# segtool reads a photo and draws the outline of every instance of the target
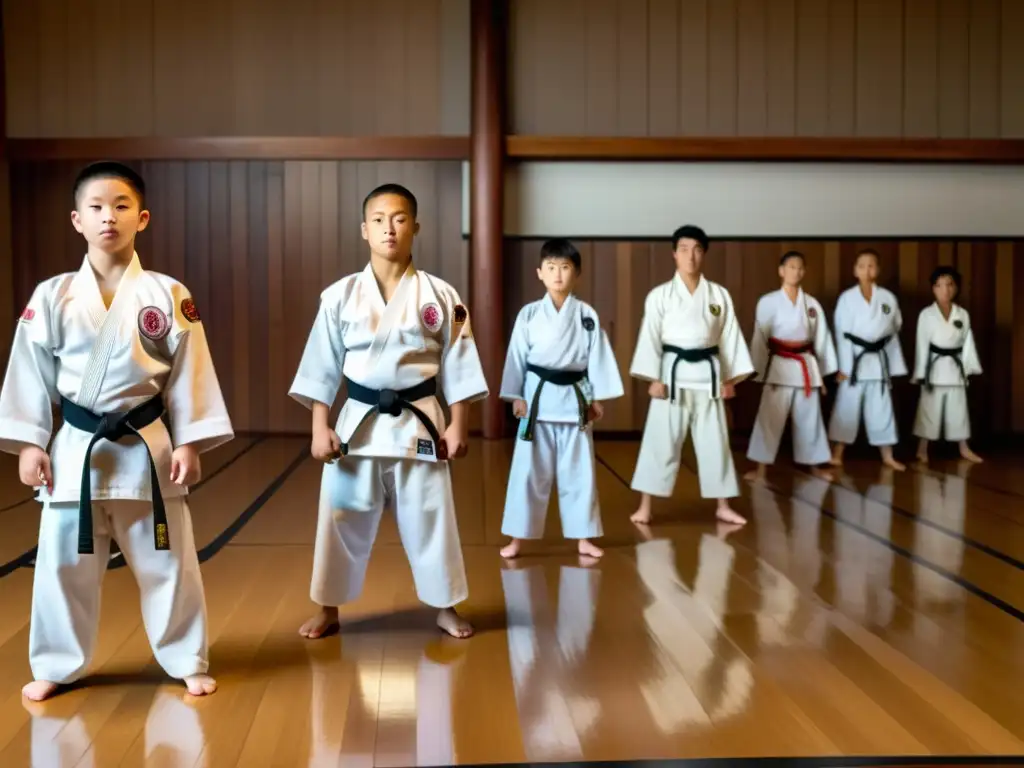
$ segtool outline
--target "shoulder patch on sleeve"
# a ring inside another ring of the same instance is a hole
[[[586,316],[582,317],[582,322],[583,328],[587,331],[593,331],[595,327],[595,323],[593,318]]]
[[[453,319],[454,323],[459,324],[465,323],[468,318],[468,312],[465,306],[460,303],[455,306],[453,310]]]
[[[196,323],[200,322],[200,315],[192,298],[183,298],[180,304],[180,310],[183,316],[191,323]]]
[[[26,306],[23,310],[19,318],[20,322],[31,322],[34,318],[36,313],[34,309],[28,306]]]

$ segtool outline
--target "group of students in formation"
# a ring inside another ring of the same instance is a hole
[[[79,270],[46,279],[36,287],[18,321],[0,399],[0,450],[19,456],[20,482],[35,488],[43,505],[34,575],[29,650],[32,678],[22,695],[40,701],[85,675],[94,655],[102,584],[112,540],[117,542],[139,586],[144,626],[157,663],[196,697],[217,690],[209,671],[206,603],[186,495],[201,476],[200,455],[235,436],[197,306],[180,280],[142,268],[134,239],[149,223],[144,179],[120,163],[102,162],[86,167],[75,180],[72,224],[89,245]],[[469,596],[448,463],[467,451],[469,404],[489,395],[466,307],[451,284],[413,266],[413,242],[419,230],[416,197],[404,187],[388,183],[370,192],[363,202],[361,232],[370,250],[369,264],[325,288],[289,394],[311,412],[311,454],[323,464],[310,593],[318,609],[299,631],[315,639],[339,629],[338,607],[359,597],[384,506],[392,507],[420,601],[438,609],[437,626],[455,638],[470,637],[473,627],[455,608]],[[723,402],[754,372],[765,385],[748,455],[762,473],[775,459],[784,425],[792,414],[795,460],[819,468],[842,463],[842,446],[855,440],[861,419],[887,464],[901,469],[891,453],[897,439],[889,380],[907,373],[897,335],[903,322],[895,295],[876,284],[878,255],[864,250],[856,260],[857,285],[842,294],[835,311],[835,346],[820,303],[800,288],[805,259],[798,252],[785,253],[778,268],[783,287],[759,300],[752,344],[748,350],[728,290],[701,275],[710,240],[700,228],[684,225],[671,238],[677,273],[648,294],[630,375],[649,382],[650,406],[632,486],[643,495],[633,521],[650,522],[652,496],[671,496],[686,435],[694,436],[702,497],[717,499],[719,520],[745,523],[728,501],[739,495]],[[519,419],[502,528],[511,541],[500,550],[505,559],[520,555],[522,541],[541,537],[552,481],[557,479],[563,532],[586,557],[601,557],[602,524],[596,485],[592,424],[603,416],[602,402],[625,394],[617,363],[596,311],[572,292],[582,268],[580,253],[566,240],[550,240],[541,249],[537,274],[547,293],[518,312],[498,393]],[[921,459],[943,431],[972,460],[965,386],[981,370],[966,311],[954,303],[959,276],[944,266],[932,276],[936,301],[920,315],[913,380],[923,384],[915,429]],[[838,372],[839,388],[829,430],[836,447],[830,454],[819,401],[825,376]],[[347,395],[333,426],[328,416],[343,384]],[[53,436],[53,407],[59,407],[63,423]]]

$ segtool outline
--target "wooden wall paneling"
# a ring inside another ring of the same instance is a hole
[[[469,0],[397,0],[389,6],[388,25],[379,24],[379,9],[360,0],[278,2],[274,0],[185,0],[172,4],[143,0],[120,0],[103,4],[77,3],[69,0],[3,1],[8,69],[9,136],[20,138],[55,138],[111,136],[173,136],[464,135],[468,133]],[[388,66],[375,61],[376,51],[387,49]]]
[[[1015,3],[984,0],[650,0],[631,3],[614,0],[564,4],[522,0],[510,4],[515,43],[510,50],[512,133],[525,135],[662,136],[1017,137],[1024,131],[1024,109],[1018,96],[1024,82],[1024,57],[1013,43],[1024,29],[1024,14]]]
[[[727,241],[715,243],[705,260],[706,277],[726,285],[732,295],[745,338],[751,337],[755,306],[761,295],[778,288],[778,259],[784,251],[795,248],[805,254],[808,270],[803,286],[823,303],[831,324],[837,297],[854,283],[852,271],[857,251],[870,246],[881,254],[880,283],[898,294],[903,319],[902,346],[908,365],[912,365],[918,313],[933,301],[929,275],[940,263],[953,265],[964,275],[960,301],[971,312],[984,374],[972,382],[969,393],[975,434],[983,438],[1021,431],[1024,403],[1024,355],[1024,313],[1013,309],[1013,297],[1024,289],[1024,241],[815,241]],[[600,433],[633,433],[643,429],[649,400],[646,385],[628,377],[647,293],[658,284],[671,280],[674,267],[667,244],[653,241],[576,241],[585,263],[577,294],[597,309],[614,348],[627,393],[623,399],[608,404],[605,420],[596,427]],[[506,335],[510,334],[515,316],[524,304],[542,297],[543,290],[534,273],[541,240],[509,238],[506,242]],[[759,385],[742,385],[731,407],[731,424],[738,435],[751,430],[760,397]],[[906,378],[897,381],[893,392],[902,436],[910,442],[919,389]],[[832,407],[830,393],[825,409]]]

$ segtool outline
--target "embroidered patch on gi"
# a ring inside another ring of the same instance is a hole
[[[426,439],[418,439],[417,444],[417,454],[430,456],[434,455],[433,441]]]
[[[453,319],[456,324],[465,323],[468,317],[468,311],[461,303],[455,306],[453,313]]]
[[[35,310],[29,307],[26,307],[21,314],[19,320],[25,322],[29,322],[33,320],[35,315]]]
[[[963,322],[960,320],[955,320],[953,323],[954,327],[958,329],[962,329],[963,327]]]
[[[421,313],[421,318],[424,325],[429,332],[435,332],[440,329],[442,322],[442,317],[440,309],[435,303],[429,303],[422,308]]]
[[[593,331],[595,326],[593,318],[587,317],[583,317],[582,322],[583,328],[587,331]]]
[[[181,301],[180,309],[182,314],[189,322],[194,323],[200,322],[200,316],[192,298],[186,298]]]
[[[812,307],[807,310],[809,318],[813,319],[817,317],[817,313],[816,308]]]
[[[883,313],[887,315],[890,314],[891,310],[890,306],[888,304],[884,304],[883,303],[882,308]]]
[[[712,304],[709,308],[712,315],[716,317],[721,314],[721,307],[716,304]]]
[[[154,306],[146,306],[140,312],[138,318],[138,323],[139,331],[146,337],[152,340],[157,341],[163,339],[169,331],[170,324],[166,315],[158,308]]]

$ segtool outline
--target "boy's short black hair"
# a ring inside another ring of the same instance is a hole
[[[854,264],[863,256],[871,256],[876,260],[876,264],[880,265],[881,259],[880,254],[874,248],[866,247],[857,251]]]
[[[546,241],[541,248],[539,261],[542,263],[548,259],[565,259],[570,261],[574,266],[577,272],[581,272],[581,255],[578,250],[569,240],[562,238],[554,238]]]
[[[962,278],[959,272],[954,267],[947,265],[941,265],[934,269],[931,275],[931,285],[934,287],[941,277],[947,276],[951,278],[958,292],[961,288],[961,282]]]
[[[804,255],[802,252],[795,250],[789,250],[782,255],[779,262],[780,266],[786,265],[787,261],[793,258],[798,258],[806,264],[806,260]]]
[[[76,177],[73,188],[73,197],[75,208],[78,204],[80,192],[85,185],[94,180],[102,178],[115,178],[123,181],[132,187],[138,199],[140,210],[145,209],[145,200],[146,194],[145,183],[141,175],[133,169],[122,163],[114,161],[98,161],[85,166]]]
[[[416,198],[410,190],[404,186],[396,183],[387,183],[379,186],[374,189],[364,198],[362,209],[364,221],[366,216],[367,207],[372,200],[383,195],[395,195],[403,198],[409,203],[413,218],[416,219],[418,212],[418,203]]]
[[[679,241],[684,238],[692,239],[697,241],[703,251],[707,253],[710,243],[709,238],[703,229],[697,226],[687,224],[676,229],[672,236],[672,249],[675,250],[678,246]]]

